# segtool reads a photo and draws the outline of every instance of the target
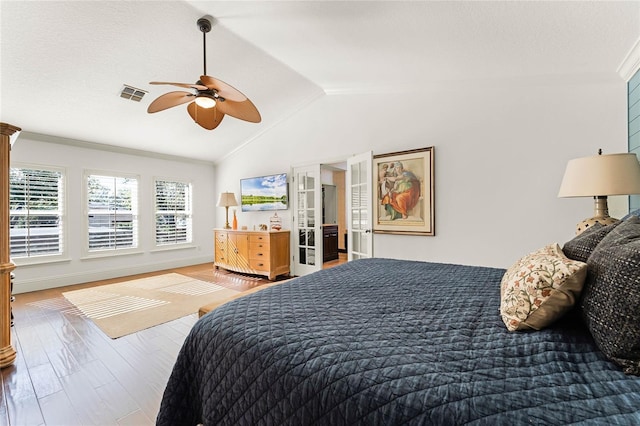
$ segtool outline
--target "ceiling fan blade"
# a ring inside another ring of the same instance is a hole
[[[203,108],[199,106],[194,102],[189,104],[187,108],[189,114],[195,122],[205,129],[212,130],[216,128],[220,123],[224,117],[225,114],[219,111],[217,107],[209,108]]]
[[[221,112],[242,120],[258,123],[262,120],[259,112],[253,103],[248,99],[242,102],[236,102],[228,100],[222,101],[218,101],[216,104],[216,108],[220,110]]]
[[[172,85],[185,88],[192,88],[198,90],[208,90],[208,87],[196,83],[196,84],[183,83],[167,82],[151,82],[148,84],[159,85]]]
[[[160,111],[182,104],[195,100],[195,95],[189,92],[181,91],[173,91],[160,96],[151,103],[147,109],[148,113],[154,113]]]
[[[203,74],[200,78],[200,82],[207,86],[208,89],[215,89],[218,93],[218,95],[228,100],[239,102],[247,100],[247,97],[238,90],[226,83],[218,79]]]

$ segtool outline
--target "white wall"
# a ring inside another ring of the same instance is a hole
[[[19,293],[152,271],[213,261],[213,232],[215,211],[214,168],[212,164],[165,157],[156,157],[78,147],[85,145],[74,143],[67,145],[64,140],[20,135],[10,154],[12,164],[20,163],[61,167],[65,169],[67,190],[67,229],[68,261],[31,265],[21,265],[21,259],[14,260],[17,265],[14,293]],[[83,173],[85,169],[120,172],[139,175],[139,254],[122,255],[103,258],[82,259],[85,234],[83,212]],[[154,177],[177,178],[191,181],[193,189],[193,247],[175,250],[156,250],[153,231],[154,227],[153,181]],[[47,139],[57,140],[51,144]]]
[[[613,74],[610,79],[599,77],[597,81],[587,78],[552,78],[487,84],[483,87],[470,84],[447,85],[417,93],[346,94],[325,96],[223,161],[216,168],[216,192],[227,188],[239,194],[239,180],[244,177],[286,171],[295,165],[330,162],[369,150],[377,154],[431,146],[435,146],[436,217],[434,237],[374,234],[374,256],[505,267],[526,253],[552,242],[564,243],[573,236],[576,222],[592,215],[593,208],[591,199],[558,199],[557,194],[567,161],[573,158],[596,154],[598,147],[606,153],[626,152],[626,107],[624,82]],[[239,223],[250,227],[256,223],[268,223],[268,213],[238,213]],[[621,210],[612,209],[613,216],[624,214],[625,199],[611,202]],[[215,224],[222,227],[224,218],[218,214]],[[291,222],[289,217],[282,221],[286,230]],[[280,214],[290,217],[291,209]]]

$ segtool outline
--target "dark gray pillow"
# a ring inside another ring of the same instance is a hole
[[[617,222],[606,226],[599,223],[596,223],[566,243],[562,249],[563,253],[570,259],[583,262],[587,262],[587,260],[599,242],[621,222]]]
[[[607,357],[624,368],[624,372],[628,374],[640,375],[640,217],[633,216],[617,225],[613,230],[601,240],[588,259],[588,273],[581,299],[583,317],[598,346]]]

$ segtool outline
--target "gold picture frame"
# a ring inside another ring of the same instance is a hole
[[[373,155],[374,196],[373,229],[374,233],[384,233],[408,235],[422,235],[435,236],[434,175],[434,146],[423,148],[377,155]]]

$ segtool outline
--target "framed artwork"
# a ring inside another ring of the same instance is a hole
[[[373,158],[374,193],[373,232],[382,233],[435,236],[434,220],[434,146],[419,149],[376,155]]]

